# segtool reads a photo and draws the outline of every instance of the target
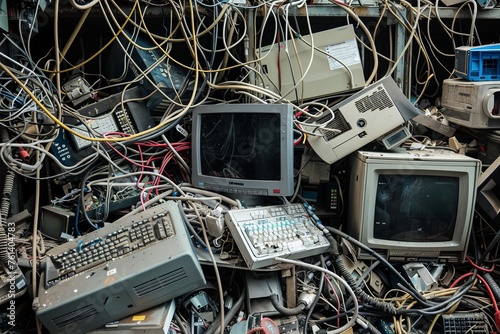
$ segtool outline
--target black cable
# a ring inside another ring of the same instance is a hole
[[[297,315],[303,312],[307,304],[303,301],[299,301],[298,305],[296,307],[292,308],[288,308],[284,306],[279,302],[278,295],[276,294],[270,294],[269,299],[276,310],[282,315],[286,316],[290,316]]]
[[[340,254],[337,241],[333,237],[330,232],[329,234],[330,229],[337,230],[332,228],[327,228],[327,232],[325,233],[325,237],[329,240],[331,247],[332,255],[334,259],[334,264],[337,269],[346,282],[352,289],[357,297],[362,301],[374,307],[381,309],[385,312],[392,315],[396,314],[396,309],[394,305],[385,301],[381,301],[369,295],[357,285],[354,279],[350,273],[345,266]]]
[[[411,284],[404,279],[401,275],[387,260],[367,246],[346,234],[332,227],[324,227],[329,231],[335,233],[363,249],[380,261],[396,275],[400,281],[398,284],[399,288],[405,291],[422,304],[426,306],[426,308],[417,310],[417,312],[427,315],[435,315],[449,311],[454,305],[454,303],[459,301],[468,291],[472,286],[472,279],[470,279],[468,285],[464,284],[457,291],[454,296],[441,303],[432,302],[425,300],[423,296],[419,294]],[[371,305],[377,307],[381,306],[379,301],[368,295],[361,290],[361,299]],[[351,285],[348,281],[354,281],[352,277],[346,269],[342,276],[347,275],[343,278]],[[404,314],[407,310],[396,310],[391,307],[385,311],[389,313],[395,310],[396,314]],[[339,270],[344,271],[342,259],[336,262],[339,266]],[[477,276],[477,272],[475,269],[473,277]],[[360,290],[360,288],[354,289],[355,293]],[[365,297],[369,298],[366,300],[362,299]],[[382,305],[386,307],[390,305]]]
[[[205,249],[207,249],[208,248],[206,244],[202,238],[200,237],[187,217],[183,209],[180,210],[180,211],[186,226],[189,230],[198,243]]]
[[[356,283],[352,276],[345,266],[345,265],[342,259],[339,255],[334,253],[334,261],[335,265],[341,276],[345,279],[348,284],[353,290],[356,296],[362,301],[391,315],[396,315],[397,311],[394,305],[390,303],[383,301],[377,299],[369,295],[358,285]]]
[[[321,296],[324,284],[325,279],[324,274],[320,271],[320,276],[317,293],[311,305],[310,306],[305,318],[304,322],[304,326],[303,333],[306,334],[308,333],[308,327],[310,318]],[[323,255],[320,255],[321,263],[321,265],[325,268],[326,268],[325,259]]]
[[[336,314],[332,316],[326,317],[321,317],[320,319],[316,319],[312,321],[315,324],[330,323],[338,319],[340,319],[348,317],[353,315],[353,311],[344,311],[346,312]],[[379,314],[375,314],[374,316],[379,316]]]
[[[393,265],[388,262],[385,258],[367,246],[363,244],[354,238],[339,230],[329,226],[325,226],[324,228],[350,242],[360,248],[364,249],[368,254],[372,256],[378,260],[393,273],[398,280],[406,289],[405,289],[412,297],[420,302],[425,305],[431,305],[419,292],[415,290],[414,286],[410,284],[407,280],[403,278],[401,274],[395,269]]]
[[[484,251],[476,262],[476,264],[480,266],[482,264],[486,257],[494,247],[496,247],[500,239],[500,228],[496,233],[493,239],[488,246]]]
[[[229,310],[225,313],[224,322],[224,327],[227,325],[240,309],[242,306],[246,296],[245,292],[241,293],[238,299]],[[203,333],[205,334],[212,334],[220,332],[221,323],[220,318],[220,312],[217,317],[212,323],[208,329]]]
[[[356,287],[360,287],[364,282],[366,286],[366,284],[364,281],[369,274],[380,264],[380,261],[377,260],[372,263],[372,264],[368,269],[364,270],[362,274],[358,279],[356,282]],[[348,305],[352,302],[352,296],[348,296],[350,297],[346,300],[345,304]]]
[[[474,252],[474,259],[479,259],[480,255],[479,254],[479,250],[477,246],[477,241],[476,237],[475,232],[473,229],[472,232],[470,234],[471,245]]]
[[[330,231],[351,242],[357,246],[363,249],[386,266],[399,280],[398,287],[406,292],[422,305],[427,306],[423,309],[397,310],[392,305],[386,304],[378,304],[381,302],[363,292],[359,287],[355,288],[353,285],[354,280],[345,267],[341,259],[336,261],[336,263],[349,285],[352,286],[355,293],[360,293],[360,299],[370,305],[376,307],[382,307],[386,313],[395,314],[408,314],[409,312],[426,315],[434,315],[446,312],[452,308],[456,302],[460,301],[469,290],[472,285],[472,280],[469,280],[469,284],[462,285],[457,291],[453,297],[441,302],[437,302],[427,300],[417,292],[413,286],[403,278],[399,272],[383,257],[368,247],[346,234],[332,227],[325,226],[326,231],[325,235],[332,245],[335,258],[339,259],[338,248],[336,240],[331,236]],[[368,299],[364,300],[365,296]]]
[[[462,285],[457,291],[454,296],[448,299],[443,300],[443,302],[439,302],[432,306],[424,309],[413,309],[405,310],[407,309],[398,310],[398,315],[404,314],[408,314],[413,313],[427,315],[436,315],[445,313],[454,308],[456,303],[460,301],[468,292],[470,288],[474,285],[474,281],[477,275],[477,271],[478,270],[474,269],[473,274],[469,279],[467,284]]]

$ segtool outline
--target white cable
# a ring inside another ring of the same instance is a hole
[[[396,70],[399,63],[401,61],[405,54],[411,43],[415,37],[416,32],[420,17],[420,16],[424,10],[429,6],[425,5],[423,10],[419,10],[415,18],[415,23],[411,30],[410,34],[404,47],[397,59],[394,63],[392,68],[391,69],[388,73],[388,75],[392,75],[392,73]],[[418,4],[420,4],[420,1],[418,1]]]
[[[77,3],[76,4],[76,0],[70,0],[71,5],[75,8],[81,10],[85,10],[92,7],[100,1],[98,0],[93,0],[88,3],[82,5]]]

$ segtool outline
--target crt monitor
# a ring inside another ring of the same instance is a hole
[[[73,211],[66,209],[54,206],[49,205],[41,208],[41,231],[44,236],[57,240],[60,238],[62,233],[73,234],[75,214]]]
[[[426,150],[406,151],[397,152],[376,152],[358,151],[351,156],[351,176],[348,208],[349,214],[346,232],[391,261],[420,261],[461,262],[465,259],[473,218],[476,194],[476,184],[481,168],[481,162],[476,159],[444,150]],[[373,259],[372,255],[360,248],[358,255],[360,259]]]
[[[293,173],[293,121],[292,106],[288,104],[219,104],[217,105],[201,105],[193,109],[192,120],[192,184],[197,187],[223,193],[243,195],[274,196],[292,196],[294,186]]]

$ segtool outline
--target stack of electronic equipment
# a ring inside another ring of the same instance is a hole
[[[478,152],[478,157],[486,168],[481,174],[478,180],[475,210],[484,221],[497,230],[500,225],[500,198],[499,194],[500,176],[500,119],[500,43],[473,47],[467,46],[457,47],[455,51],[455,73],[458,78],[444,79],[442,95],[442,112],[450,122],[461,127],[468,133],[472,133],[476,139],[480,141],[481,148]]]
[[[493,44],[489,45],[472,47],[457,47],[455,51],[455,73],[458,78],[452,78],[444,80],[442,95],[442,99],[443,113],[450,122],[467,128],[489,130],[500,129],[500,44]]]

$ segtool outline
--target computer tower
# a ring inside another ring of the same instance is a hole
[[[309,118],[302,127],[309,132],[308,142],[319,157],[329,164],[333,163],[371,142],[401,127],[405,122],[422,113],[407,99],[391,77],[385,77],[351,96],[331,108],[334,114],[324,110],[322,117],[314,118]]]
[[[344,26],[315,33],[295,39],[266,46],[257,50],[257,55],[261,59],[263,87],[281,95],[291,101],[302,100],[308,100],[341,92],[360,89],[365,86],[365,82],[361,60],[355,33],[352,25]],[[317,48],[312,50],[312,44]],[[302,82],[298,82],[303,77]]]

